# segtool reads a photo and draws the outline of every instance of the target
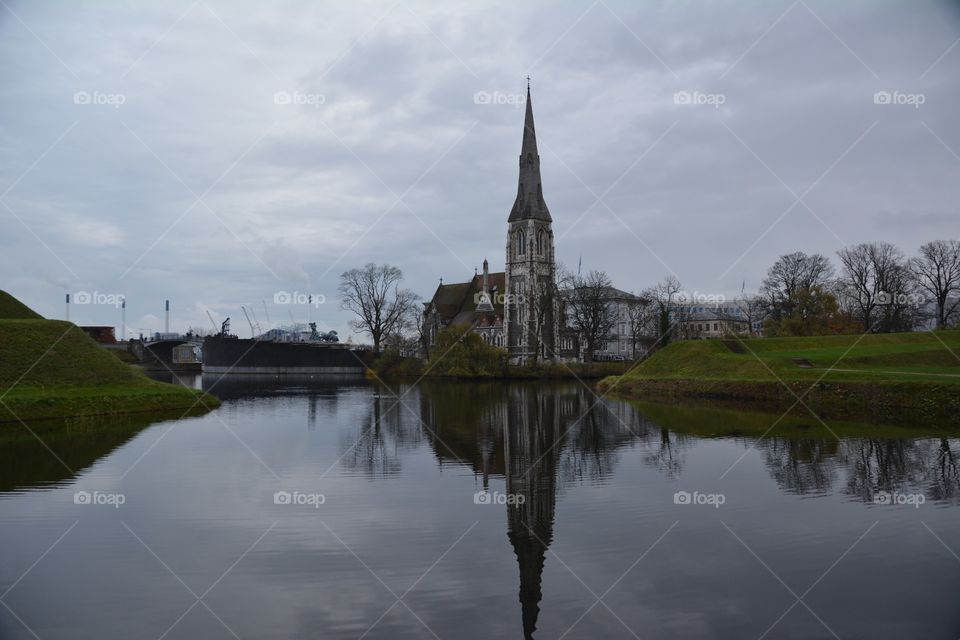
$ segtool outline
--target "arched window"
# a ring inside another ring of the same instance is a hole
[[[526,241],[525,236],[525,232],[521,229],[517,231],[516,238],[516,253],[521,256],[525,255]]]
[[[536,251],[538,255],[543,255],[545,252],[547,243],[546,240],[546,235],[545,230],[541,229],[537,231],[536,244]]]

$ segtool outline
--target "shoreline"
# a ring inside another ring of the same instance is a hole
[[[776,411],[799,410],[809,414],[804,405],[824,420],[838,419],[872,423],[900,424],[913,421],[960,430],[960,394],[956,385],[923,382],[879,381],[875,382],[786,380],[781,381],[724,380],[704,378],[664,378],[658,379],[612,376],[599,381],[598,390],[618,399],[640,402],[664,402],[675,403],[685,400],[711,400],[723,403],[748,403],[758,408]],[[796,400],[802,397],[802,404]]]
[[[417,378],[447,380],[477,380],[496,381],[525,380],[600,380],[610,377],[619,376],[628,371],[633,364],[629,362],[560,363],[547,365],[529,366],[509,365],[497,371],[486,371],[436,372],[429,370],[424,374],[425,363],[418,361],[413,363],[408,360],[402,363],[386,363],[379,366],[368,367],[365,372],[367,379],[389,379]]]
[[[216,397],[202,391],[152,381],[146,385],[116,385],[60,386],[49,388],[25,387],[12,390],[0,403],[0,425],[32,420],[87,418],[91,417],[137,415],[183,410],[192,415],[201,412],[205,413],[220,406],[221,402]]]

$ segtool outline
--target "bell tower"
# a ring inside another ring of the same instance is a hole
[[[505,289],[504,322],[507,348],[512,361],[523,363],[555,358],[558,339],[556,285],[556,273],[552,219],[544,199],[540,170],[540,158],[537,147],[529,80],[528,76],[523,136],[519,161],[519,175],[517,195],[508,219],[505,268]]]

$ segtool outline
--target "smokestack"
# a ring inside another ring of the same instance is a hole
[[[70,322],[70,295],[71,294],[67,293],[65,299],[65,317],[66,321]]]
[[[164,332],[169,334],[169,327],[170,305],[168,298],[165,302],[165,319]]]
[[[125,341],[126,319],[126,302],[124,297],[121,306],[121,341]]]

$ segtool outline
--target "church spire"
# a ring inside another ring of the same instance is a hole
[[[529,81],[528,77],[523,136],[520,156],[519,169],[518,193],[509,217],[508,222],[513,222],[528,219],[535,219],[548,222],[552,221],[550,214],[543,198],[540,170],[540,159],[537,147]]]

